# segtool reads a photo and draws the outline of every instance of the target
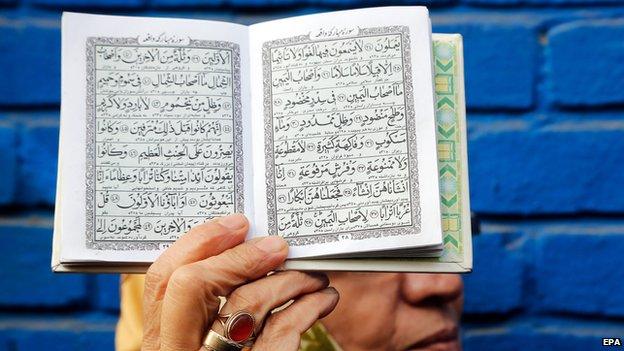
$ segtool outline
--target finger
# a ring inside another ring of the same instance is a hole
[[[293,304],[282,311],[275,313],[268,318],[264,327],[253,347],[252,351],[265,351],[276,350],[275,345],[280,345],[278,350],[291,351],[295,351],[299,349],[301,335],[313,325],[318,320],[329,314],[335,307],[339,299],[338,293],[334,288],[330,287],[320,291],[305,295],[298,299]]]
[[[329,279],[324,273],[308,273],[297,271],[283,271],[244,285],[238,288],[231,293],[221,311],[222,314],[232,313],[243,310],[252,314],[255,320],[255,326],[257,327],[262,325],[265,318],[270,311],[283,305],[289,301],[299,296],[317,291],[326,288],[329,284]],[[225,336],[222,324],[218,320],[212,324],[212,329]]]
[[[160,346],[159,336],[160,332],[161,308],[162,300],[171,275],[178,267],[219,254],[227,249],[239,244],[244,241],[248,228],[248,222],[243,214],[234,214],[229,216],[215,219],[192,228],[188,233],[182,236],[153,263],[147,273],[145,281],[145,291],[143,299],[144,323],[143,350],[158,350]]]
[[[166,283],[173,271],[183,265],[198,261],[220,253],[243,242],[248,229],[248,222],[244,215],[240,214],[234,214],[226,217],[217,218],[192,228],[188,233],[180,237],[170,248],[163,252],[155,262],[150,267],[146,276],[146,285],[158,285],[160,288],[146,290],[147,298],[152,297],[156,299],[164,294],[164,289]]]
[[[195,350],[201,346],[202,339],[213,322],[217,312],[219,304],[218,296],[227,296],[237,287],[244,283],[258,279],[281,265],[287,256],[288,249],[285,241],[280,236],[269,236],[241,244],[216,256],[180,267],[172,274],[164,296],[161,317],[161,350]]]

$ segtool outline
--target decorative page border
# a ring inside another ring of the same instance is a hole
[[[436,117],[438,148],[438,161],[440,188],[441,212],[443,224],[443,232],[444,254],[436,260],[443,262],[462,262],[464,246],[462,233],[466,224],[463,221],[463,197],[466,196],[462,183],[463,167],[463,161],[462,156],[466,146],[462,141],[461,134],[465,128],[463,124],[465,119],[460,117],[461,111],[464,107],[461,103],[460,94],[463,94],[463,89],[460,85],[462,72],[459,72],[459,53],[456,39],[445,40],[433,38],[433,43],[436,108]]]
[[[405,114],[408,140],[408,162],[410,170],[410,203],[412,224],[408,226],[328,233],[285,238],[290,246],[300,246],[338,242],[344,239],[347,234],[351,240],[359,240],[392,236],[412,235],[421,233],[421,214],[419,185],[414,101],[412,79],[411,50],[408,26],[385,26],[383,27],[359,28],[358,34],[350,38],[355,39],[361,37],[394,34],[400,34],[402,43],[402,54],[404,78]],[[263,43],[262,54],[264,96],[263,101],[264,112],[265,160],[266,193],[267,197],[267,226],[269,235],[278,235],[277,226],[277,213],[275,169],[274,141],[272,112],[271,71],[271,48],[316,42],[307,34],[274,40]]]
[[[107,37],[88,37],[86,43],[86,127],[86,170],[85,174],[86,186],[86,248],[96,250],[135,250],[148,251],[159,250],[175,240],[162,241],[116,240],[97,241],[95,237],[95,173],[96,155],[95,132],[96,116],[95,109],[96,103],[95,86],[96,82],[95,45],[135,46],[140,45],[148,47],[155,46],[159,47],[192,48],[223,49],[230,50],[232,54],[233,98],[233,113],[234,181],[234,206],[235,212],[243,212],[244,208],[243,159],[243,138],[240,63],[240,48],[238,44],[226,41],[199,40],[189,39],[188,45],[148,45],[140,44],[138,37],[129,38]]]

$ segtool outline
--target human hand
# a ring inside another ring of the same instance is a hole
[[[193,228],[170,247],[151,265],[146,276],[144,300],[144,333],[142,351],[194,351],[203,350],[203,342],[210,328],[224,336],[221,323],[216,320],[219,312],[220,296],[225,296],[227,300],[220,313],[225,314],[243,310],[249,312],[255,319],[256,341],[251,349],[255,351],[272,350],[294,351],[298,349],[301,335],[319,319],[330,313],[338,303],[338,295],[335,289],[328,287],[329,279],[323,274],[314,274],[295,271],[285,271],[267,275],[281,265],[286,258],[288,249],[285,240],[275,235],[243,242],[249,227],[244,215],[237,214],[215,219]],[[278,312],[270,312],[293,299],[293,303]]]

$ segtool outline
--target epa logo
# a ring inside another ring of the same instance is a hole
[[[603,338],[602,341],[602,345],[605,346],[622,346],[622,342],[620,338]]]

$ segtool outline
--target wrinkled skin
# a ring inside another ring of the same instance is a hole
[[[455,274],[341,273],[329,273],[331,283],[340,293],[341,298],[335,310],[327,317],[322,320],[323,324],[340,345],[347,351],[390,350],[461,350],[458,338],[459,320],[463,302],[463,284],[460,276]]]
[[[271,236],[245,241],[249,223],[243,215],[236,214],[215,219],[195,227],[166,250],[150,267],[145,278],[145,292],[143,298],[143,322],[144,326],[142,351],[187,351],[206,350],[202,345],[205,336],[211,328],[218,333],[224,333],[223,326],[216,319],[220,303],[219,296],[228,296],[221,310],[221,314],[244,310],[254,316],[258,335],[252,351],[272,350],[295,351],[299,348],[300,336],[319,319],[323,319],[323,324],[346,351],[389,350],[458,350],[457,330],[462,301],[462,284],[459,275],[426,274],[370,273],[309,273],[287,271],[266,275],[282,266],[288,252],[287,244],[281,237]],[[279,312],[271,313],[276,307],[283,307]],[[282,305],[291,300],[295,301],[286,307]]]

